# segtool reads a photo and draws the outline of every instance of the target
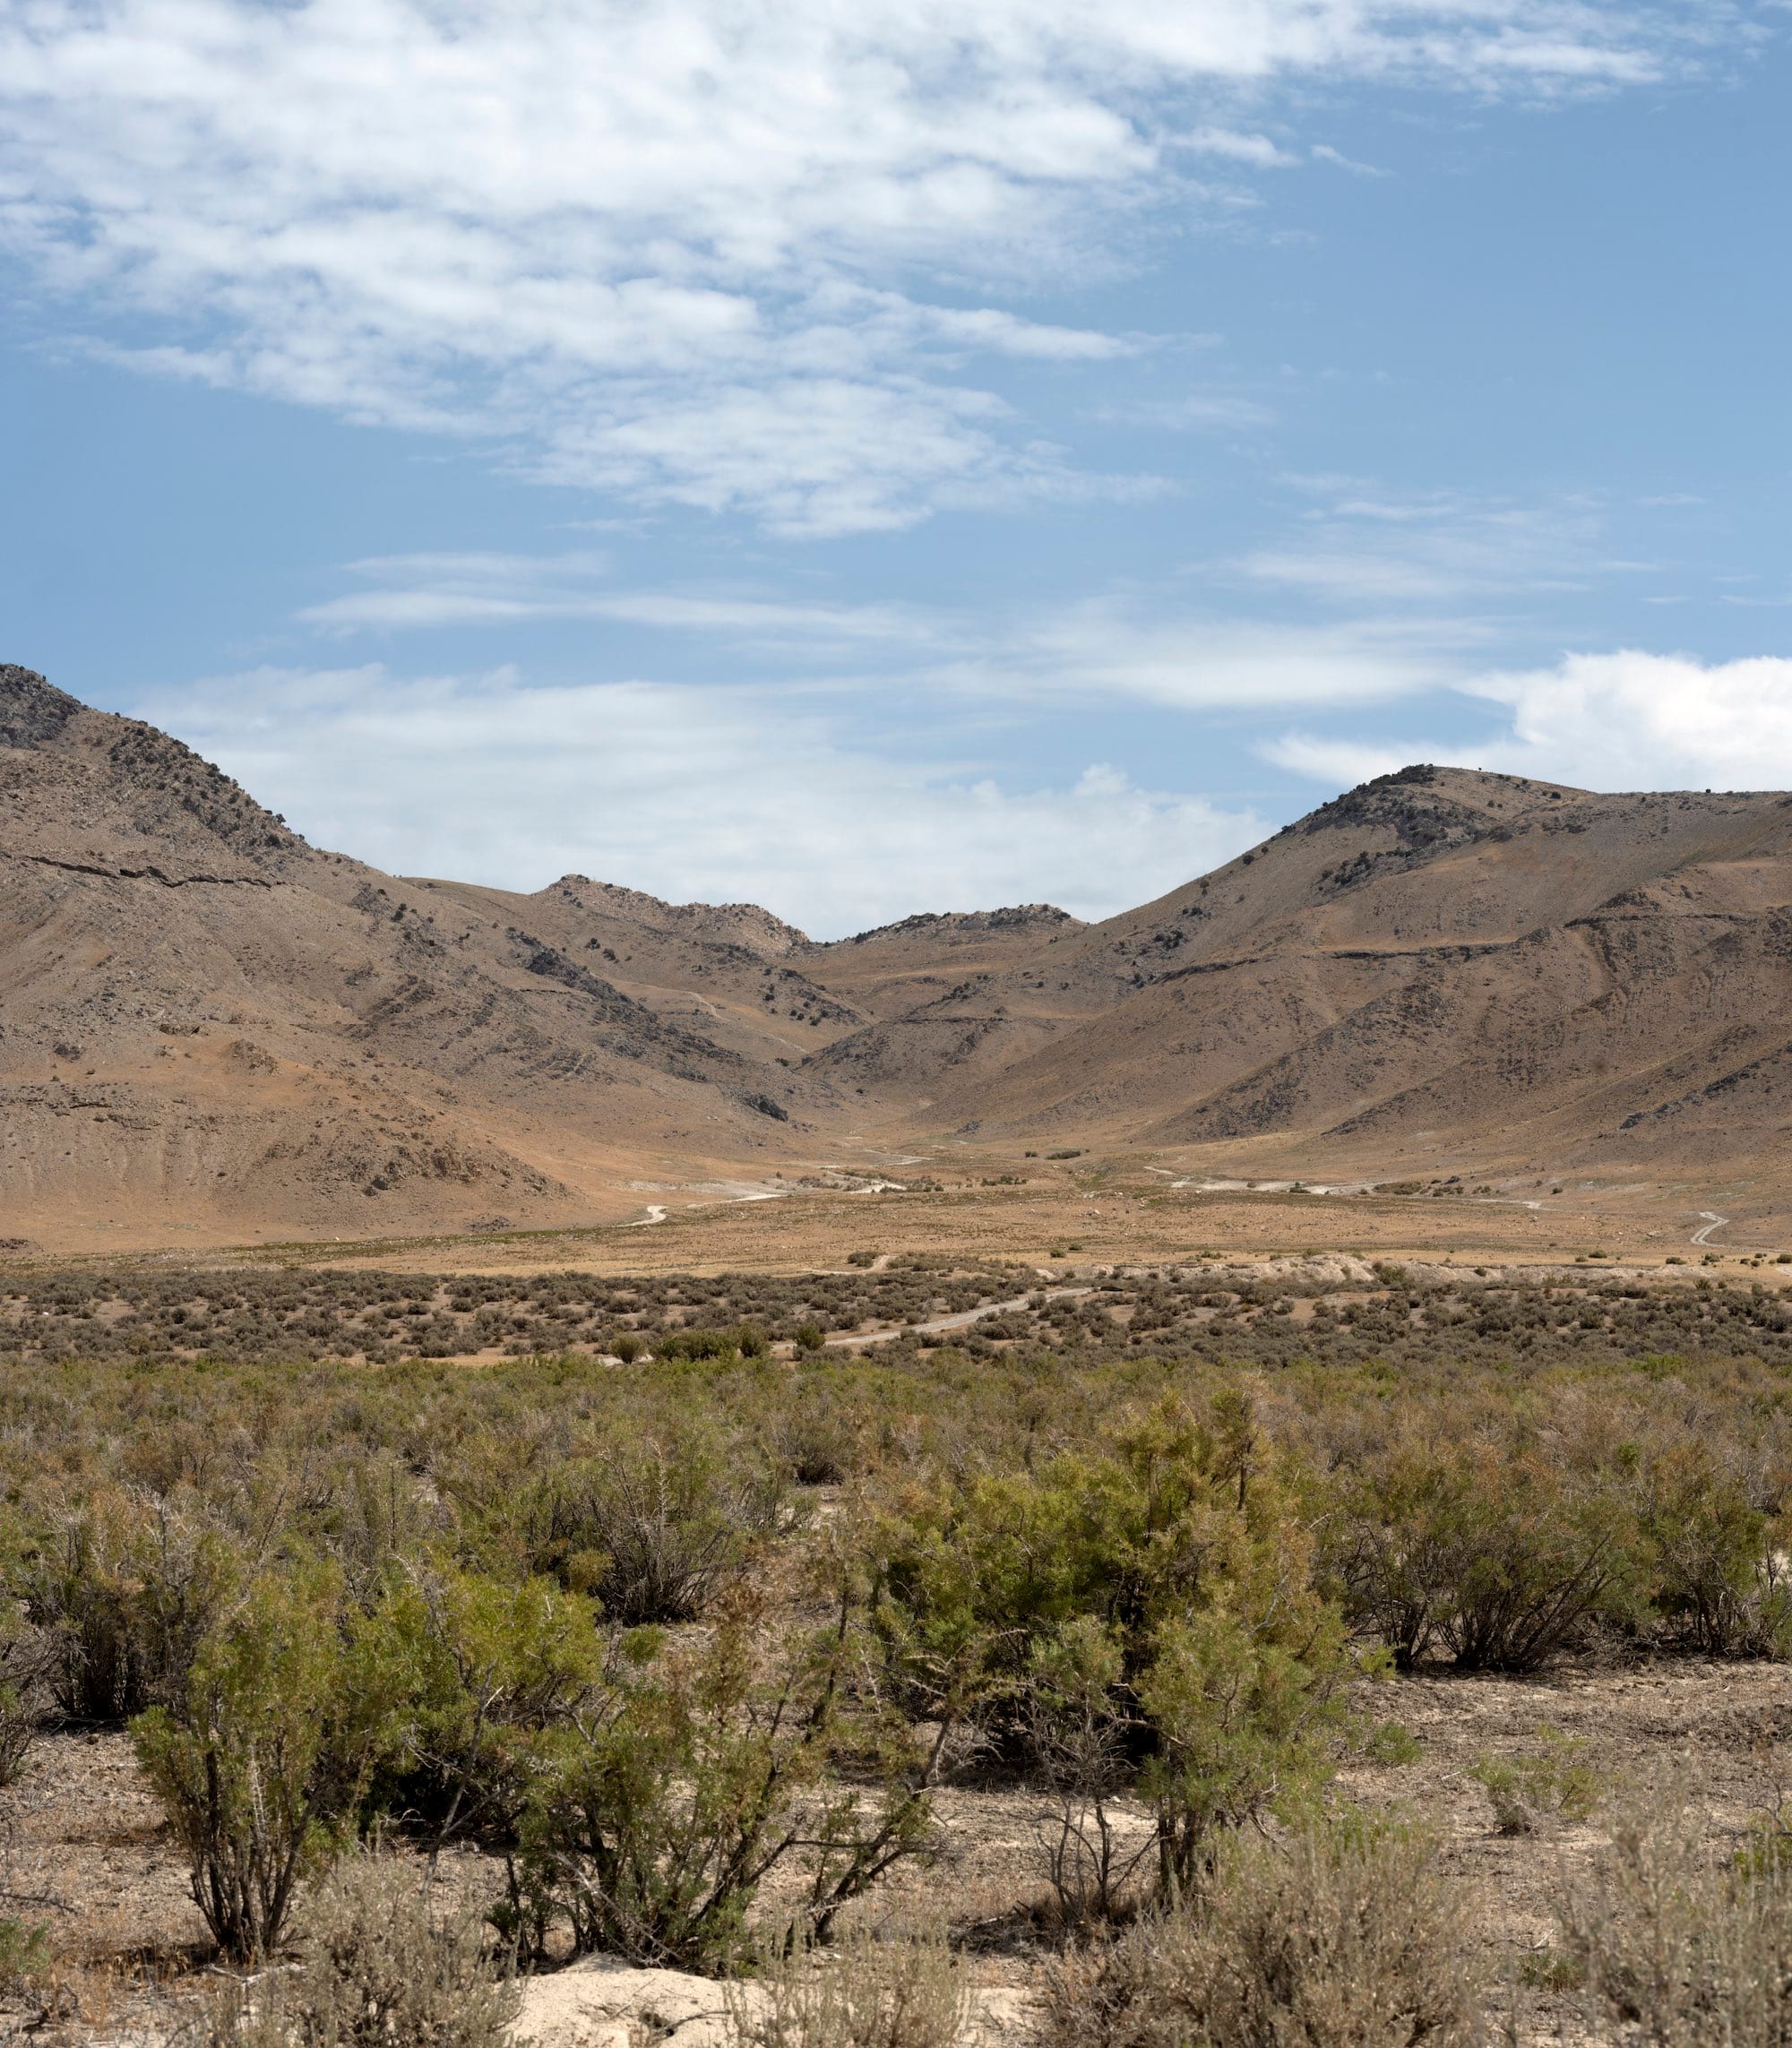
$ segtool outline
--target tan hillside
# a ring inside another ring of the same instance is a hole
[[[1418,1168],[1510,1182],[1568,1171],[1783,1178],[1792,1067],[1792,798],[1772,794],[1603,796],[1469,770],[1415,767],[1348,792],[1226,866],[1151,904],[1090,926],[1047,906],[925,916],[822,944],[754,905],[682,906],[572,873],[530,895],[384,873],[312,847],[181,744],[142,723],[91,710],[16,667],[0,669],[0,1236],[99,1243],[556,1225],[639,1215],[659,1184],[793,1185],[814,1167],[952,1137],[1010,1160],[1056,1142],[1129,1149],[1192,1171],[1388,1178]]]

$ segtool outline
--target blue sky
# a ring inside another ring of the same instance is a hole
[[[1792,10],[1761,0],[1639,7],[1544,0],[17,0],[0,13],[0,649],[92,701],[168,724],[318,839],[392,867],[535,887],[572,868],[679,899],[757,899],[825,936],[919,909],[1045,899],[1098,916],[1175,886],[1361,776],[1413,758],[1453,759],[1606,787],[1792,786]]]

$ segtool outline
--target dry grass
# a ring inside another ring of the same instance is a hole
[[[514,1983],[495,1973],[478,1916],[438,1917],[432,1910],[427,1887],[413,1868],[375,1854],[362,1854],[340,1865],[311,1902],[301,1932],[301,1958],[296,1968],[231,1985],[208,2007],[202,2030],[203,2048],[502,2048],[521,2002]]]
[[[727,1987],[728,2018],[741,2048],[950,2048],[966,2030],[972,2009],[967,1970],[938,1929],[880,1938],[868,1929],[854,1929],[829,1952],[773,1947],[762,1956],[756,1975]]]
[[[1792,1875],[1777,1838],[1764,1854],[1725,1862],[1708,1854],[1698,1822],[1676,1794],[1633,1802],[1615,1827],[1612,1850],[1590,1879],[1564,1889],[1560,1911],[1564,1974],[1582,1981],[1589,2028],[1648,2048],[1779,2048],[1792,2041]]]
[[[1460,2048],[1483,2038],[1483,2011],[1469,1970],[1465,1897],[1438,1874],[1433,1844],[1406,1828],[1360,1822],[1299,1833],[1285,1845],[1250,1841],[1221,1867],[1210,1897],[1175,1914],[1145,1920],[1107,1946],[1062,1959],[1047,1971],[1040,2038],[1047,2048]]]

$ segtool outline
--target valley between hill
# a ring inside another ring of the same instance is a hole
[[[1792,1236],[1792,797],[1771,792],[1599,795],[1513,778],[1418,765],[1345,793],[1208,876],[1097,925],[1044,905],[920,916],[845,940],[816,942],[756,905],[677,905],[572,873],[531,894],[383,873],[310,844],[177,740],[142,723],[90,710],[25,668],[4,667],[0,668],[0,1245],[14,1255],[440,1241],[439,1258],[480,1262],[528,1233],[574,1233],[610,1263],[746,1261],[812,1266],[854,1246],[1044,1257],[1078,1239],[1097,1257],[1177,1257],[1207,1244],[1667,1255],[1692,1242],[1770,1251]]]

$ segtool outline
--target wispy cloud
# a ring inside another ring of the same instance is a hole
[[[1366,617],[1318,624],[1252,621],[1193,609],[1173,590],[1137,589],[1013,615],[900,603],[844,604],[745,589],[616,588],[601,554],[548,555],[429,554],[375,558],[349,565],[349,573],[368,584],[306,608],[299,621],[332,635],[580,618],[659,629],[713,642],[719,673],[744,653],[786,664],[786,680],[866,693],[899,685],[908,693],[1004,704],[1124,701],[1185,710],[1384,701],[1446,682],[1461,672],[1460,651],[1478,636],[1449,620]]]
[[[1250,582],[1299,590],[1320,599],[1352,607],[1452,604],[1497,592],[1581,589],[1595,578],[1638,566],[1615,561],[1600,546],[1606,521],[1602,507],[1583,499],[1530,503],[1480,498],[1455,491],[1402,495],[1385,494],[1354,479],[1323,478],[1308,481],[1310,494],[1328,501],[1311,507],[1283,540],[1240,557],[1232,566]]]
[[[1109,423],[1145,426],[1159,431],[1185,432],[1244,431],[1271,426],[1277,417],[1272,409],[1256,400],[1220,393],[1199,392],[1167,398],[1146,398],[1107,403],[1096,409],[1094,417]]]
[[[0,236],[96,346],[141,367],[327,408],[352,419],[499,440],[531,472],[635,502],[744,514],[792,537],[892,530],[945,505],[1003,506],[1127,488],[1090,478],[994,396],[992,363],[1024,360],[1074,374],[1142,347],[1140,339],[1030,321],[1002,300],[1113,260],[1109,227],[1176,193],[1191,151],[1244,176],[1287,168],[1301,145],[1236,118],[1236,108],[1284,79],[1396,79],[1472,90],[1572,94],[1663,78],[1730,29],[1727,5],[1590,5],[1584,0],[862,0],[848,10],[821,0],[741,11],[728,0],[553,0],[521,9],[493,0],[28,0],[0,16]],[[976,294],[935,282],[982,278]]]
[[[1390,175],[1383,168],[1353,159],[1329,144],[1319,143],[1312,146],[1310,153],[1314,160],[1329,164],[1358,176],[1373,177],[1383,177]]]
[[[1171,139],[1174,146],[1197,154],[1215,156],[1259,168],[1288,168],[1300,163],[1300,155],[1282,147],[1267,135],[1208,125]]]
[[[369,585],[300,610],[299,622],[336,634],[585,618],[719,636],[738,646],[825,650],[891,641],[914,650],[937,636],[937,621],[917,607],[892,604],[833,605],[729,592],[615,589],[608,558],[600,553],[582,551],[554,555],[425,553],[368,558],[349,564],[347,572]]]

